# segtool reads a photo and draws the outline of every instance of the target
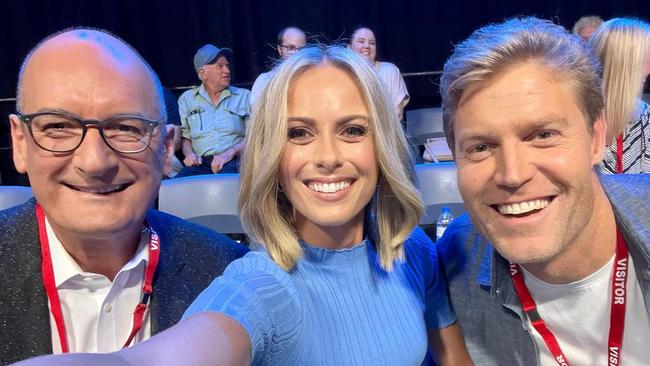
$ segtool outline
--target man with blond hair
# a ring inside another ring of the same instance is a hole
[[[639,197],[650,197],[650,177],[641,175],[599,176],[598,167],[603,155],[606,128],[603,116],[603,101],[598,62],[587,45],[558,25],[534,18],[523,18],[481,28],[459,45],[445,65],[441,81],[445,132],[456,162],[459,188],[469,214],[459,217],[448,228],[439,246],[449,284],[450,298],[472,358],[476,365],[551,365],[646,364],[650,357],[650,234],[650,205]]]

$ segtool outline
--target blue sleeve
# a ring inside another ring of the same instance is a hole
[[[252,359],[254,364],[269,357],[278,352],[291,352],[299,339],[302,320],[300,316],[300,298],[289,274],[282,269],[262,252],[250,252],[242,258],[232,262],[220,277],[216,278],[197,298],[186,311],[183,318],[199,312],[207,311],[225,314],[240,323],[249,335],[252,347]]]
[[[456,321],[456,317],[450,305],[446,278],[441,266],[433,243],[420,227],[416,227],[409,239],[407,256],[417,256],[416,261],[422,267],[421,272],[424,277],[424,297],[425,309],[424,316],[427,329],[437,329],[444,328],[452,324]]]
[[[181,124],[181,137],[187,139],[191,139],[191,135],[190,128],[188,121],[189,115],[189,109],[190,109],[188,100],[191,90],[185,92],[179,97],[178,102],[178,108],[179,116]]]

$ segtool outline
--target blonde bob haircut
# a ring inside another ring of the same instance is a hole
[[[602,75],[604,85],[605,105],[605,115],[607,123],[607,143],[611,143],[616,136],[624,131],[628,123],[636,119],[644,82],[646,76],[644,71],[650,46],[650,24],[638,19],[624,18],[614,18],[602,24],[590,39],[589,44],[593,47],[603,66]]]
[[[373,137],[377,162],[380,173],[376,192],[370,203],[366,206],[364,232],[375,243],[382,267],[386,270],[391,270],[395,260],[404,260],[403,244],[418,223],[424,207],[415,184],[415,175],[413,161],[407,141],[382,84],[368,63],[352,51],[340,46],[310,46],[302,49],[280,64],[254,109],[241,162],[239,208],[243,225],[254,243],[262,245],[277,264],[286,270],[291,270],[303,254],[293,220],[293,207],[281,190],[278,174],[287,138],[287,113],[288,95],[294,81],[308,69],[324,65],[331,65],[347,72],[357,85],[369,110],[371,136]]]

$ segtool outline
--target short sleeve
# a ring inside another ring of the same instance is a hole
[[[298,294],[290,275],[274,263],[264,252],[250,252],[242,258],[232,262],[220,277],[216,278],[197,298],[186,311],[183,318],[199,312],[207,311],[225,314],[240,323],[249,335],[252,347],[253,365],[268,359],[279,352],[291,352],[299,340],[302,321],[300,314],[300,303]]]
[[[242,126],[244,133],[246,132],[251,113],[250,91],[246,89],[231,87],[232,94],[234,95],[226,99],[225,109],[231,113],[238,116],[241,120]]]
[[[452,324],[456,321],[455,315],[452,311],[448,295],[447,282],[434,245],[421,228],[416,227],[407,241],[407,258],[411,257],[412,266],[417,267],[422,267],[417,271],[422,274],[424,282],[424,297],[425,309],[424,316],[427,329],[437,329],[444,328]]]

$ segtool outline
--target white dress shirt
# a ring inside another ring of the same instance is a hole
[[[46,227],[50,248],[56,287],[59,295],[67,336],[69,351],[99,353],[111,352],[121,349],[131,332],[133,324],[133,313],[140,300],[145,268],[148,260],[148,250],[149,230],[144,230],[137,250],[134,256],[117,274],[112,282],[104,275],[84,272],[65,249],[54,233],[46,218]],[[149,307],[144,315],[142,327],[131,343],[132,345],[150,337],[150,322]],[[50,317],[53,353],[61,353],[61,345],[55,322],[50,310]]]

